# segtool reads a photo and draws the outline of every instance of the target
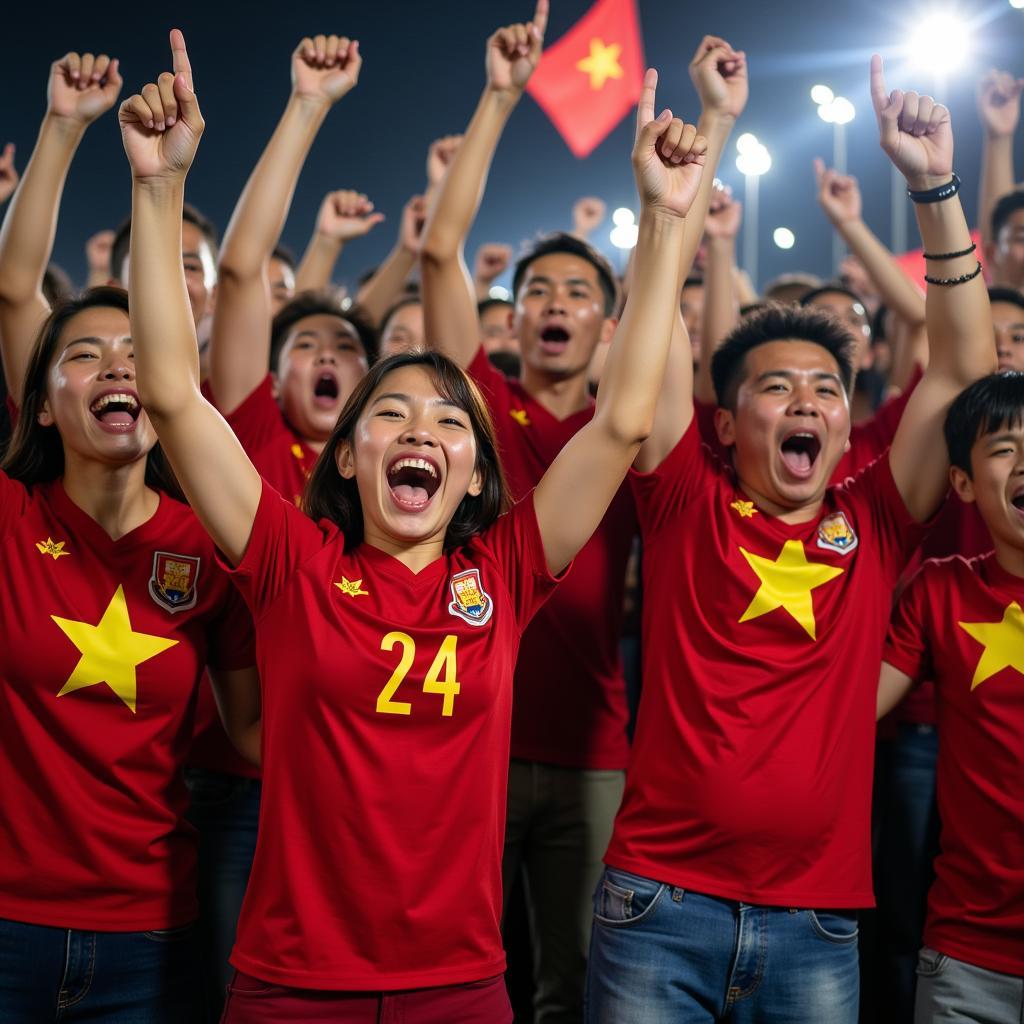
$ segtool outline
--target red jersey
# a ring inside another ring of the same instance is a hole
[[[511,748],[512,757],[575,768],[624,769],[630,756],[627,735],[628,711],[619,645],[623,629],[625,573],[637,527],[633,499],[626,484],[618,492],[593,536],[577,555],[571,572],[524,633],[516,667]],[[520,383],[499,373],[481,349],[468,369],[487,401],[495,426],[504,470],[514,497],[517,501],[535,487],[563,447],[593,417],[593,405],[560,421],[524,391]]]
[[[929,893],[924,942],[938,951],[980,967],[1017,976],[1024,973],[1024,753],[1024,578],[1008,574],[991,554],[968,561],[960,557],[928,562],[904,593],[894,613],[884,660],[914,679],[933,679],[936,684],[939,746],[936,788],[941,825],[940,852],[934,863],[936,878]]]
[[[263,692],[263,784],[258,843],[231,961],[239,970],[273,983],[303,988],[381,991],[457,984],[499,975],[506,968],[499,930],[513,667],[522,629],[552,588],[530,496],[482,535],[416,573],[389,555],[364,543],[347,550],[342,533],[330,522],[315,523],[265,483],[250,542],[234,577],[254,613]]]
[[[181,770],[189,748],[198,683],[206,663],[229,670],[253,664],[252,625],[243,603],[214,558],[214,547],[191,510],[163,494],[151,519],[116,541],[70,500],[59,482],[27,488],[0,472],[0,551],[6,584],[0,589],[0,684],[4,689],[0,733],[0,917],[33,924],[99,931],[133,931],[179,927],[195,919],[195,832],[183,819],[188,801]]]
[[[632,476],[645,551],[643,622],[643,690],[626,788],[606,860],[611,866],[712,895],[759,904],[817,908],[866,906],[872,903],[869,831],[877,682],[893,587],[920,534],[904,505],[884,458],[843,486],[829,489],[817,520],[789,526],[760,509],[739,490],[733,476],[701,443],[698,428],[693,425],[654,473]]]

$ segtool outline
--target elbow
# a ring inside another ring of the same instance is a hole
[[[419,256],[422,264],[429,266],[439,266],[449,264],[457,259],[459,254],[459,240],[457,236],[440,230],[433,229],[426,232],[422,240]]]
[[[248,283],[260,277],[266,265],[269,271],[269,261],[246,259],[236,245],[229,249],[223,250],[219,256],[217,264],[217,280],[222,286],[226,283],[230,286]]]
[[[641,447],[648,439],[654,430],[654,416],[653,411],[648,416],[639,416],[632,412],[626,415],[618,415],[607,413],[601,417],[603,429],[608,437],[616,446],[624,448]]]

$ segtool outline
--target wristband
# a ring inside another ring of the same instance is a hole
[[[982,266],[979,261],[974,270],[958,277],[952,278],[935,278],[925,275],[924,278],[925,282],[931,285],[949,287],[965,283],[974,279],[982,273]]]
[[[936,203],[951,198],[957,194],[960,188],[961,181],[957,174],[953,173],[950,182],[929,190],[913,191],[908,186],[907,193],[912,202],[922,204]]]
[[[948,260],[969,255],[976,250],[976,244],[972,243],[968,248],[955,252],[937,254],[923,253],[923,257],[927,260]]]

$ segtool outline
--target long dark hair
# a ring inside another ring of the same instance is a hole
[[[511,506],[511,499],[497,452],[497,445],[492,420],[479,391],[464,371],[451,360],[435,352],[410,352],[396,355],[376,363],[352,392],[308,480],[303,499],[303,509],[314,519],[326,518],[341,527],[348,545],[354,546],[363,540],[364,523],[356,480],[342,477],[335,463],[336,448],[343,440],[352,443],[357,422],[375,390],[389,373],[407,366],[422,366],[430,376],[440,395],[460,408],[468,415],[477,444],[476,469],[482,477],[482,490],[478,496],[465,495],[446,530],[445,549],[451,550],[464,544],[473,536],[484,531]]]
[[[65,468],[63,443],[56,425],[44,426],[39,423],[38,418],[47,396],[47,375],[62,332],[70,320],[79,313],[92,308],[105,307],[119,310],[128,315],[128,293],[121,288],[103,286],[85,290],[81,295],[59,302],[42,325],[33,347],[24,382],[22,402],[9,446],[0,465],[9,476],[27,485],[50,482],[61,477]],[[149,487],[162,491],[183,502],[184,497],[160,446],[156,444],[147,455],[145,481]]]

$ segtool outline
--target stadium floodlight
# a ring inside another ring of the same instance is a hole
[[[937,76],[946,76],[964,64],[970,51],[970,25],[950,12],[938,12],[924,16],[912,31],[908,48],[909,61],[915,69],[930,72]]]
[[[795,235],[788,227],[777,227],[773,233],[773,240],[776,246],[781,249],[786,250],[793,248],[796,240]]]

